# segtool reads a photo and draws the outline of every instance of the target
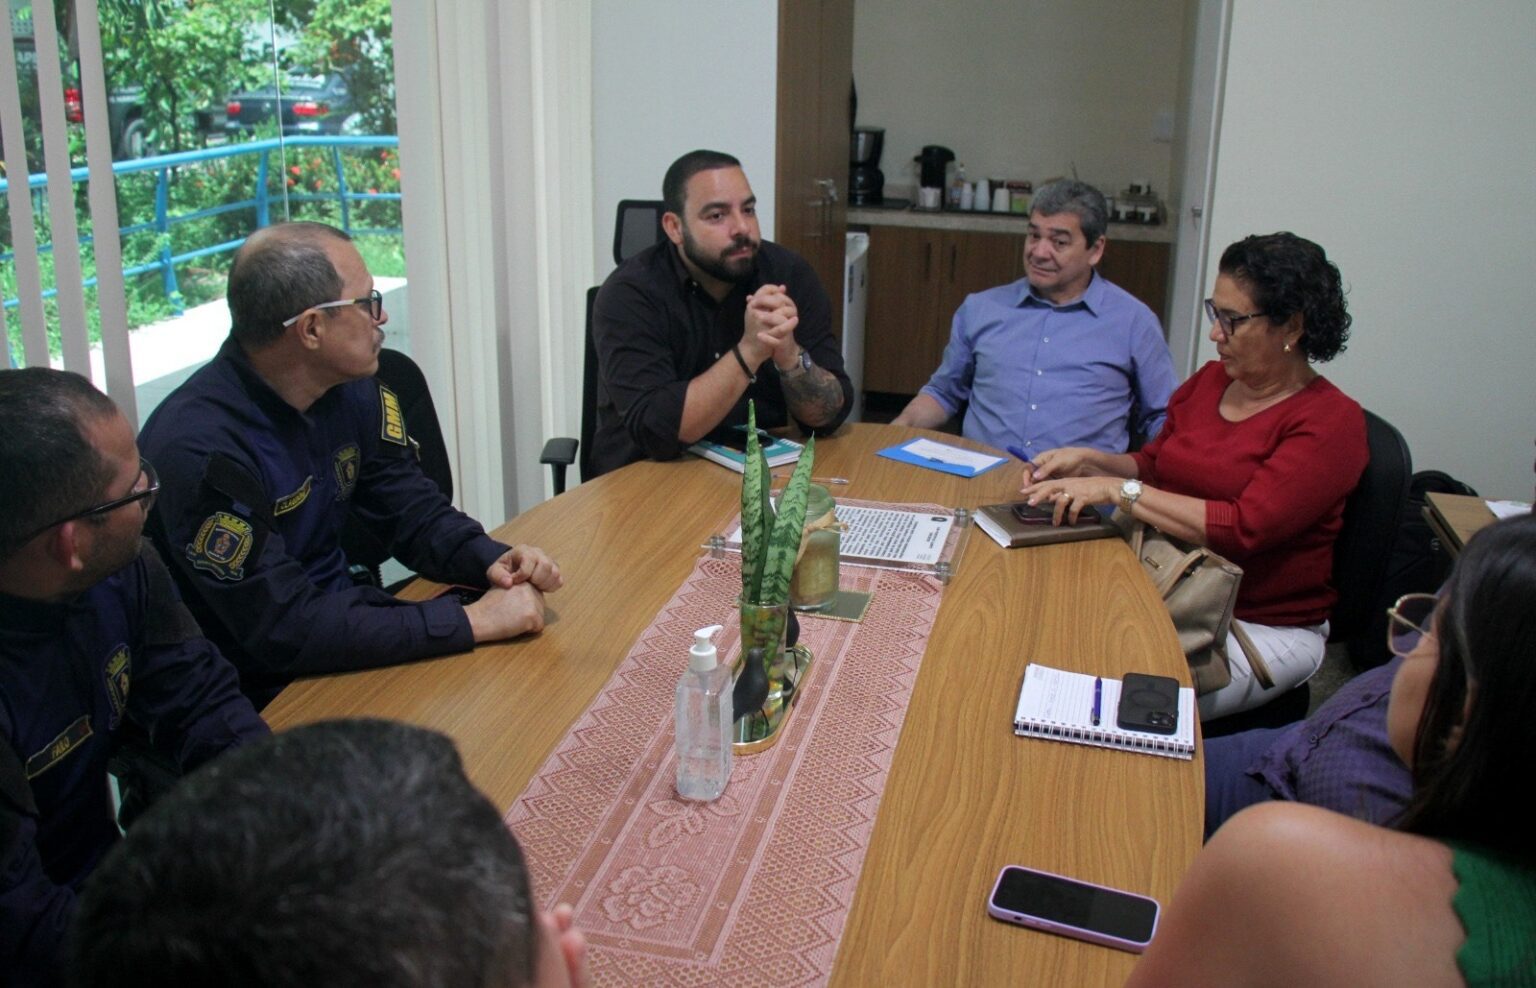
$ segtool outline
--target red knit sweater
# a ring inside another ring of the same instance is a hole
[[[1170,398],[1166,422],[1159,435],[1135,455],[1140,479],[1154,487],[1206,500],[1207,546],[1245,569],[1234,614],[1253,623],[1283,626],[1313,625],[1326,620],[1338,594],[1330,582],[1334,541],[1339,533],[1345,497],[1355,488],[1369,457],[1362,408],[1323,377],[1317,377],[1300,392],[1238,423],[1221,417],[1218,404],[1230,381],[1219,361],[1211,361],[1183,384]]]

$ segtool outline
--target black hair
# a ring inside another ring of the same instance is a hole
[[[1352,319],[1348,312],[1340,273],[1319,245],[1287,231],[1267,235],[1252,235],[1230,245],[1220,258],[1219,271],[1240,282],[1263,314],[1276,324],[1282,324],[1300,312],[1303,332],[1298,345],[1308,359],[1323,363],[1345,351]]]
[[[281,338],[284,330],[282,323],[314,305],[335,300],[342,289],[342,280],[324,249],[326,239],[351,242],[349,234],[323,223],[294,222],[275,225],[256,232],[235,253],[228,278],[227,298],[231,319],[231,335],[247,349],[259,349]]]
[[[699,172],[729,167],[740,167],[740,161],[735,157],[722,152],[701,149],[690,152],[677,159],[668,169],[664,177],[662,189],[665,210],[683,218],[686,202],[686,187],[689,180]]]
[[[1414,739],[1414,795],[1399,822],[1399,829],[1436,838],[1466,840],[1536,866],[1536,847],[1530,840],[1530,822],[1510,804],[1531,774],[1529,761],[1536,739],[1536,575],[1536,516],[1527,515],[1494,523],[1476,534],[1460,555],[1442,594],[1435,631],[1440,655]]]
[[[0,476],[7,478],[0,486],[0,559],[7,558],[48,521],[87,509],[101,500],[113,474],[113,465],[93,446],[85,431],[88,422],[117,414],[117,406],[85,377],[72,372],[41,367],[0,370]]]
[[[222,755],[190,775],[142,816],[86,883],[66,949],[68,982],[83,986],[198,984],[229,986],[304,986],[345,984],[455,988],[532,982],[538,938],[522,854],[495,807],[468,782],[453,742],[438,733],[386,720],[330,721],[297,728]]]
[[[1107,232],[1108,208],[1105,198],[1096,187],[1080,181],[1069,179],[1062,179],[1042,187],[1034,196],[1031,203],[1031,213],[1039,212],[1044,217],[1067,212],[1078,217],[1088,247],[1092,248]]]

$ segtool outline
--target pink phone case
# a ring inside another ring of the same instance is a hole
[[[1024,866],[1006,866],[1001,870],[988,899],[988,913],[998,920],[1134,953],[1142,953],[1155,934],[1160,915],[1160,908],[1157,902],[1149,897]],[[1010,868],[1083,887],[1101,891],[1117,897],[1149,903],[1152,909],[1152,918],[1148,935],[1145,941],[1127,939],[1105,931],[1086,928],[1004,908],[997,905],[996,898],[1004,877]]]

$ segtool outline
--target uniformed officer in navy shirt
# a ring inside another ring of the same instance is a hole
[[[59,948],[83,882],[119,836],[108,791],[108,760],[118,739],[131,729],[148,737],[158,753],[184,772],[243,742],[270,733],[239,687],[236,672],[201,632],[178,597],[170,575],[140,531],[159,484],[152,466],[140,457],[131,426],[110,400],[79,375],[37,367],[0,371],[0,622],[0,980],[7,984],[46,984],[56,979]]]
[[[559,568],[541,549],[506,545],[489,537],[475,520],[455,509],[421,469],[396,396],[375,377],[386,314],[368,269],[347,234],[320,223],[289,223],[256,231],[236,253],[228,281],[231,334],[215,358],[168,397],[146,423],[140,440],[165,481],[149,527],[199,621],[240,670],[243,690],[262,707],[295,677],[388,665],[472,648],[474,644],[543,630],[544,595],[561,587]],[[352,582],[338,536],[349,513],[355,513],[406,565],[437,581],[491,588],[478,601],[462,606],[452,595],[415,603]]]

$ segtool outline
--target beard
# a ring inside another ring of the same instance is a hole
[[[703,252],[685,224],[682,231],[683,239],[682,249],[687,259],[698,268],[711,277],[728,284],[740,284],[751,279],[757,272],[757,258],[760,242],[744,234],[740,235],[733,240],[732,244],[717,256],[711,256]],[[743,247],[750,247],[750,252],[743,256],[731,258],[726,255]]]
[[[86,561],[83,569],[77,576],[71,589],[77,593],[81,593],[133,563],[139,556],[141,549],[141,538],[138,530],[133,530],[131,536],[127,533],[100,541],[90,559]],[[128,507],[138,511],[138,505],[129,505]]]

